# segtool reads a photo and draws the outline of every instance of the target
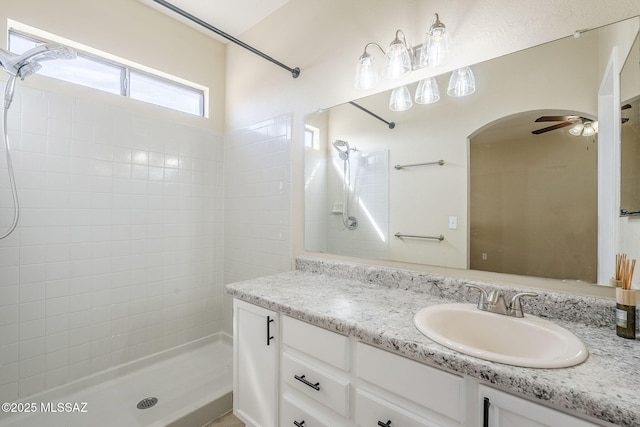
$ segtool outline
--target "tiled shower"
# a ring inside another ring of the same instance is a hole
[[[154,106],[146,108],[152,113],[135,114],[97,102],[19,86],[9,114],[9,130],[21,207],[20,227],[0,245],[0,400],[12,401],[222,330],[224,139],[222,134],[153,117]],[[12,208],[3,148],[0,172],[0,226],[4,228],[11,222]]]

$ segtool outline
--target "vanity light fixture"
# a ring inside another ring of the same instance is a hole
[[[423,45],[412,47],[407,44],[406,37],[401,29],[397,30],[394,37],[386,53],[378,43],[367,43],[363,53],[359,58],[356,70],[355,87],[359,89],[371,89],[379,82],[379,73],[375,58],[366,50],[369,46],[373,45],[379,48],[385,57],[383,76],[388,79],[396,79],[404,77],[409,74],[412,70],[428,66],[435,67],[443,64],[449,53],[449,34],[445,26],[439,19],[439,14],[434,14],[431,25],[425,39]]]
[[[445,62],[449,52],[449,48],[450,38],[445,26],[439,19],[439,15],[436,13],[433,18],[431,27],[427,33],[420,56],[420,66],[423,67],[427,66],[432,67],[440,66]]]
[[[413,68],[413,57],[412,52],[407,45],[405,36],[402,30],[398,29],[394,39],[390,44],[387,52],[385,56],[384,77],[388,79],[396,79],[401,78],[409,74]],[[399,35],[402,35],[402,40],[400,39]]]
[[[375,58],[367,52],[367,48],[372,45],[378,47],[383,54],[385,53],[381,46],[376,43],[368,43],[365,47],[363,52],[358,61],[355,78],[355,88],[365,90],[370,89],[376,86],[380,78],[380,71]]]

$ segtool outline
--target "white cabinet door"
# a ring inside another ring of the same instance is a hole
[[[479,389],[480,393],[480,407],[483,413],[481,417],[487,419],[481,424],[485,427],[594,427],[597,425],[578,418],[500,391],[480,385]]]
[[[234,377],[233,398],[234,414],[250,427],[277,427],[278,389],[278,326],[279,322],[278,313],[234,299],[233,329],[234,337]]]

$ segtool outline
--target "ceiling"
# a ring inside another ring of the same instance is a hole
[[[240,35],[252,27],[290,0],[167,0],[168,2],[181,9],[230,35],[241,39]],[[212,37],[221,42],[228,43],[226,39],[221,37],[160,5],[152,0],[138,0],[141,2]]]

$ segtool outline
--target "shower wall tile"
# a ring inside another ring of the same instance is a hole
[[[245,128],[225,136],[225,165],[224,282],[228,283],[290,270],[291,266],[291,180],[290,154],[292,115],[283,115]]]
[[[18,86],[9,116],[9,133],[21,205],[20,222],[15,232],[0,242],[0,401],[21,398],[219,331],[222,326],[224,148],[221,134],[119,110],[88,101]],[[10,224],[13,213],[6,165],[3,160],[0,166],[0,232]]]

